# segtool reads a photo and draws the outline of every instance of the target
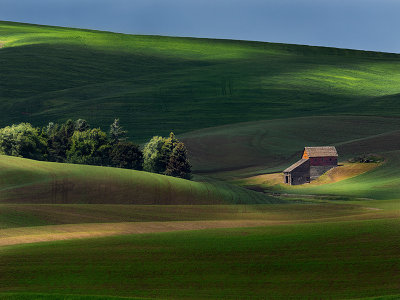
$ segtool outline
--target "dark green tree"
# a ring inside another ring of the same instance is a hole
[[[119,119],[115,119],[113,123],[110,126],[109,136],[110,142],[111,144],[115,144],[119,142],[122,142],[126,140],[126,137],[127,131],[123,130],[123,128],[124,127],[120,126]]]
[[[166,168],[165,175],[166,175],[187,179],[191,179],[191,166],[187,157],[187,150],[185,146],[182,142],[178,142],[180,143],[177,143],[172,152],[169,158],[169,160]]]
[[[47,142],[48,146],[48,160],[58,162],[64,162],[67,156],[67,152],[71,146],[71,139],[74,133],[75,129],[75,125],[72,120],[68,120],[60,126],[58,124],[50,123],[47,127],[47,134],[48,138]]]
[[[83,119],[79,119],[75,121],[75,130],[82,132],[87,130],[90,129],[90,125],[89,124],[86,120]]]
[[[122,168],[140,170],[142,170],[143,166],[143,154],[140,150],[139,147],[131,142],[121,142],[113,145],[112,149],[110,153],[110,157],[111,165],[115,167]]]

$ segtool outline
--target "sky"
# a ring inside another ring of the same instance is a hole
[[[334,47],[400,53],[400,36],[397,32],[400,28],[400,0],[0,0],[0,20],[103,30],[133,34],[147,34],[249,40]]]

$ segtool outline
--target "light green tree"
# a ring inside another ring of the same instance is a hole
[[[43,160],[46,153],[46,140],[41,135],[41,130],[34,128],[31,124],[27,123],[21,123],[17,125],[8,126],[0,129],[0,154],[23,157],[27,158]]]
[[[154,136],[145,146],[143,150],[143,168],[145,171],[157,173],[163,173],[165,170],[165,163],[162,151],[165,142],[165,138],[158,136]]]
[[[88,130],[80,132],[81,131],[75,131],[71,139],[71,148],[67,152],[67,160],[70,162],[75,163],[97,165],[108,165],[108,158],[111,147],[108,143],[107,137],[106,133],[100,130],[100,128],[96,128],[94,129]]]

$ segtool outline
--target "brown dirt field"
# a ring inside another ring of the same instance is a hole
[[[332,183],[340,181],[360,175],[374,169],[380,165],[379,163],[345,163],[335,168],[330,170],[323,175],[317,179],[311,182],[310,185],[318,185]]]
[[[166,222],[133,222],[111,223],[89,224],[58,225],[18,228],[0,230],[0,246],[6,246],[11,245],[51,241],[89,238],[111,236],[115,235],[134,234],[159,233],[164,232],[192,230],[197,230],[213,228],[226,228],[247,227],[264,226],[279,223],[286,223],[284,222],[252,220],[229,220],[225,221],[210,221]]]
[[[380,165],[379,163],[342,163],[337,167],[328,171],[323,175],[319,178],[308,184],[302,186],[319,185],[333,183],[337,182],[357,176],[367,172],[374,169]],[[271,174],[267,174],[250,177],[243,181],[247,184],[255,184],[271,186],[283,184],[283,177],[282,173],[275,173]]]
[[[5,44],[5,42],[0,41],[0,48],[2,48]]]

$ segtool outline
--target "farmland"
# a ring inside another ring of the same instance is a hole
[[[4,273],[1,291],[23,291],[62,294],[116,295],[146,298],[199,298],[224,299],[249,297],[254,299],[277,298],[328,298],[332,299],[355,298],[400,294],[398,283],[400,268],[398,246],[400,231],[398,220],[394,219],[288,225],[253,228],[206,230],[189,232],[124,236],[19,246],[9,246],[1,250],[1,267]]]
[[[187,147],[194,174],[192,181],[147,172],[107,167],[37,161],[23,158],[0,155],[0,299],[282,299],[398,299],[400,295],[400,104],[400,55],[320,47],[242,41],[130,35],[79,29],[44,26],[0,21],[0,127],[25,121],[38,126],[84,117],[94,127],[101,126],[105,131],[116,116],[129,132],[129,139],[142,144],[154,135],[167,135],[173,130]],[[302,186],[283,186],[280,172],[298,159],[304,146],[334,145],[338,149],[340,165],[312,183]],[[382,163],[348,163],[348,158],[371,153],[382,157]]]
[[[294,45],[223,40],[143,36],[6,22],[0,22],[0,40],[2,44],[0,60],[0,117],[0,127],[15,122],[27,121],[37,125],[46,125],[49,121],[58,122],[78,116],[86,119],[94,126],[106,127],[118,116],[129,131],[130,138],[138,142],[143,142],[153,135],[168,135],[171,130],[178,134],[198,129],[242,122],[282,118],[325,115],[362,115],[399,116],[400,110],[397,101],[400,92],[399,55],[391,54]]]

